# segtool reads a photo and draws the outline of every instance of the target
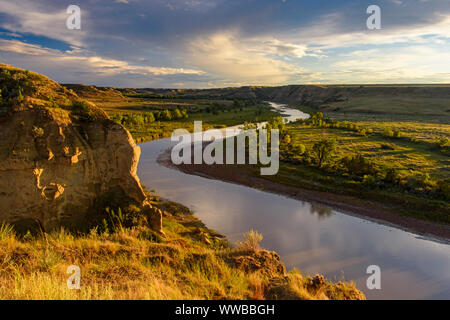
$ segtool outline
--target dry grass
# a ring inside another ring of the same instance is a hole
[[[265,264],[249,270],[231,261],[256,261],[258,257],[276,255],[265,251],[258,251],[247,253],[230,249],[226,241],[220,238],[190,214],[174,213],[164,218],[165,239],[144,227],[125,229],[113,234],[100,234],[94,230],[88,235],[74,235],[63,230],[33,237],[29,235],[20,238],[7,226],[0,227],[0,299],[192,299],[257,299],[274,298],[269,294],[273,282],[286,277],[276,260],[265,260]],[[289,294],[289,298],[327,299],[332,296],[308,287],[305,281],[300,281],[291,275],[287,275],[288,282],[277,285],[287,290],[291,287],[297,288],[298,292]],[[69,265],[78,265],[81,269],[81,290],[68,290],[66,282],[69,275],[66,271]],[[360,294],[352,285],[345,285],[345,289]]]

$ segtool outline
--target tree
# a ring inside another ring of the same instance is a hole
[[[165,120],[169,121],[172,120],[172,116],[169,110],[167,109],[165,109],[162,114],[162,119]]]
[[[289,145],[291,143],[291,139],[290,135],[286,134],[282,139],[281,144],[284,145]]]
[[[182,113],[181,112],[177,107],[173,112],[173,118],[176,119],[182,119],[183,117]]]
[[[348,173],[362,176],[367,175],[373,175],[377,172],[374,165],[371,161],[360,154],[355,155],[357,156],[348,156],[342,159],[341,162],[346,169],[347,169]]]
[[[146,115],[145,119],[146,123],[151,123],[155,121],[155,118],[152,112],[151,112],[147,115]]]
[[[325,162],[331,157],[335,150],[336,146],[337,143],[335,139],[327,138],[322,138],[321,140],[313,145],[313,151],[317,158],[318,162],[318,167],[321,168],[324,162]]]
[[[22,103],[24,99],[23,92],[22,94],[22,90],[23,89],[19,88],[18,93],[16,99],[16,100],[18,103]]]
[[[298,156],[299,156],[303,155],[306,151],[306,149],[305,145],[301,144],[297,144],[295,145],[294,145],[292,149],[294,154]]]
[[[189,116],[188,117],[188,113],[187,109],[184,109],[181,111],[183,118],[187,119]]]

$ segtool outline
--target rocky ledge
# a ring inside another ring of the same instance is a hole
[[[0,221],[11,223],[18,229],[28,229],[39,228],[47,231],[61,226],[80,229],[88,228],[101,218],[102,204],[111,199],[117,204],[132,203],[140,207],[148,215],[152,228],[161,231],[161,212],[148,203],[136,173],[140,150],[126,129],[113,121],[100,109],[88,102],[80,100],[76,94],[42,75],[0,64],[0,106],[4,112],[0,115],[0,215]]]

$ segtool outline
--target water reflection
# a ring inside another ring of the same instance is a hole
[[[332,210],[331,208],[316,204],[312,203],[310,205],[310,211],[312,215],[317,215],[319,219],[326,219],[326,218],[331,216],[332,214]]]
[[[142,153],[138,171],[142,183],[163,197],[185,204],[196,212],[196,215],[210,227],[224,234],[233,242],[241,239],[242,234],[254,228],[264,235],[262,246],[268,249],[277,251],[288,269],[296,267],[306,274],[321,273],[334,280],[354,280],[358,287],[363,290],[369,299],[450,299],[450,246],[408,232],[353,216],[347,215],[335,210],[246,187],[186,174],[175,170],[160,166],[156,161],[157,156],[170,146],[170,139],[164,139],[147,143],[141,145]],[[380,266],[382,273],[382,290],[366,290],[366,267],[373,264]]]

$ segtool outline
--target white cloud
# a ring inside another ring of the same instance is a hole
[[[245,39],[232,32],[222,32],[195,38],[188,41],[185,47],[187,52],[185,58],[189,63],[211,73],[236,82],[250,82],[260,84],[277,84],[286,82],[294,75],[305,71],[304,68],[295,63],[291,63],[275,57],[272,55],[289,56],[300,58],[308,54],[305,46],[283,43],[275,39]]]
[[[30,44],[17,40],[10,40],[0,39],[0,52],[26,56],[29,60],[32,55],[36,63],[44,63],[51,64],[53,68],[57,67],[74,72],[87,72],[98,75],[111,76],[125,74],[131,74],[145,76],[150,76],[154,75],[161,76],[185,74],[192,75],[200,75],[205,73],[203,71],[186,68],[157,67],[141,65],[132,65],[125,61],[100,57],[95,55],[91,55],[85,50],[75,48],[71,51],[63,52],[53,49],[45,48],[38,45]]]
[[[13,1],[0,1],[0,12],[7,14],[13,18],[14,22],[0,22],[0,26],[13,32],[22,33],[29,33],[63,41],[76,45],[82,45],[82,41],[87,35],[82,23],[82,30],[68,30],[66,26],[66,21],[69,16],[66,12],[67,7],[62,6],[55,10],[48,11],[52,9],[48,7],[41,7],[36,1],[24,0],[17,0]],[[85,19],[88,13],[82,8],[81,17]]]
[[[446,83],[450,82],[450,65],[442,62],[450,61],[450,51],[443,51],[423,45],[415,45],[411,46],[398,48],[361,50],[351,52],[350,54],[342,55],[339,61],[331,65],[330,77],[334,76],[338,76],[354,82],[361,81],[378,83],[381,82],[427,82]]]
[[[285,37],[287,39],[302,39],[305,44],[317,46],[322,49],[339,48],[361,45],[383,45],[399,43],[418,43],[426,41],[423,37],[450,38],[450,15],[443,15],[437,16],[434,24],[424,24],[410,25],[399,27],[385,27],[384,25],[382,30],[368,30],[363,28],[357,32],[343,32],[340,27],[343,23],[341,14],[336,13],[324,16],[312,25],[308,27],[303,27],[294,31],[289,32]]]

